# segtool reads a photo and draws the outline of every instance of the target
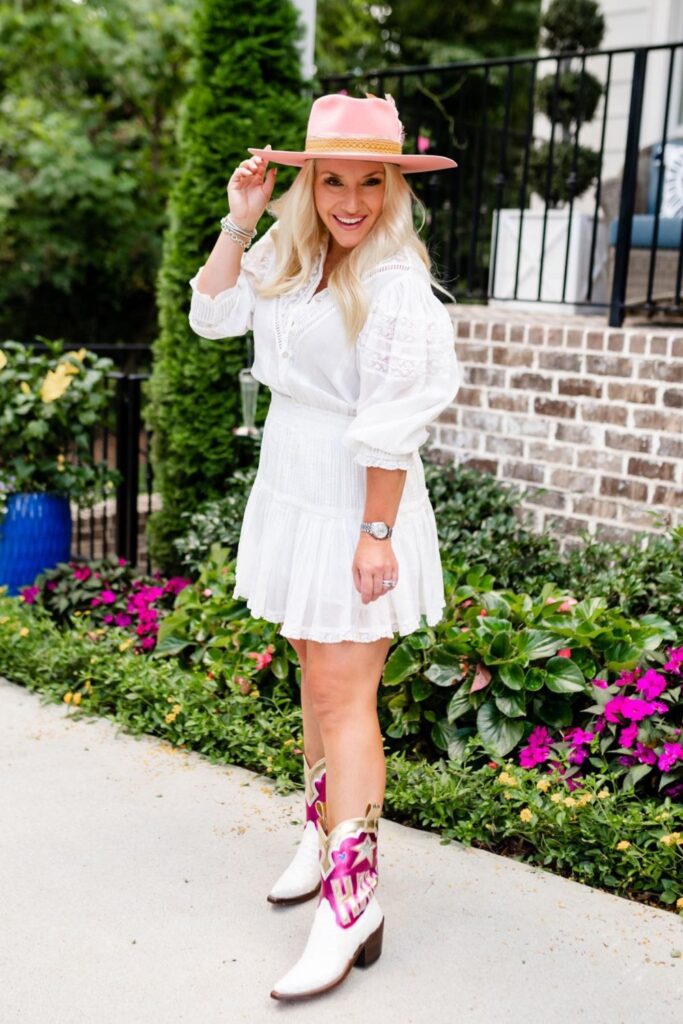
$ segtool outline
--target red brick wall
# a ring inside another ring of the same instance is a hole
[[[463,371],[463,382],[453,406],[446,409],[432,429],[435,446],[453,454],[455,462],[494,474],[499,479],[530,489],[522,505],[533,512],[537,530],[550,529],[564,536],[564,545],[574,545],[582,530],[606,539],[630,539],[637,530],[658,530],[683,521],[683,331],[667,328],[614,330],[572,320],[571,326],[554,317],[544,324],[536,316],[523,323],[519,314],[505,322],[499,311],[450,306],[456,329],[456,349]],[[664,516],[664,526],[656,527],[650,514],[655,510]]]

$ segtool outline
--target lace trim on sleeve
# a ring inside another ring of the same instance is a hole
[[[403,469],[408,470],[412,463],[412,454],[403,455],[390,453],[379,449],[365,446],[355,455],[355,462],[360,465],[367,467],[376,467],[390,470]]]
[[[402,379],[416,379],[448,373],[453,359],[454,341],[452,331],[445,331],[443,322],[431,319],[426,311],[424,320],[411,316],[396,315],[376,310],[370,313],[358,340],[359,362],[363,369],[377,372],[387,377]]]

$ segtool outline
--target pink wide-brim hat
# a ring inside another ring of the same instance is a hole
[[[248,147],[249,152],[276,163],[299,167],[312,158],[339,158],[353,160],[386,162],[398,165],[403,173],[440,170],[457,167],[457,163],[449,157],[427,154],[405,154],[401,151],[406,134],[392,96],[386,93],[384,99],[366,93],[366,98],[354,98],[342,93],[323,95],[313,102],[309,117],[304,151],[286,151]]]

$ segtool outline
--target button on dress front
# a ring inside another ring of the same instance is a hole
[[[410,634],[424,624],[435,625],[443,616],[445,597],[436,523],[425,480],[419,449],[429,437],[427,426],[453,401],[461,381],[451,316],[433,292],[425,266],[408,246],[377,265],[362,281],[369,298],[369,313],[355,344],[347,340],[342,316],[328,288],[315,294],[322,278],[327,242],[322,245],[306,284],[274,299],[257,296],[253,284],[267,279],[274,262],[273,235],[277,222],[244,255],[236,284],[211,298],[196,287],[203,265],[191,280],[190,327],[201,337],[215,340],[254,331],[253,376],[271,391],[271,401],[263,428],[257,473],[246,503],[237,552],[234,597],[244,598],[252,615],[280,624],[280,635],[323,642],[360,641]],[[407,470],[405,483],[390,542],[398,564],[398,585],[364,605],[353,578],[352,566],[364,513],[367,466]]]

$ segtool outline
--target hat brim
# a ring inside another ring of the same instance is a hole
[[[410,154],[349,153],[342,151],[338,152],[312,153],[300,151],[281,151],[247,147],[251,154],[261,156],[268,161],[289,166],[302,167],[306,160],[317,158],[322,159],[335,159],[359,161],[367,161],[389,163],[398,165],[403,173],[411,173],[441,170],[457,167],[457,163],[450,158],[436,155]]]

